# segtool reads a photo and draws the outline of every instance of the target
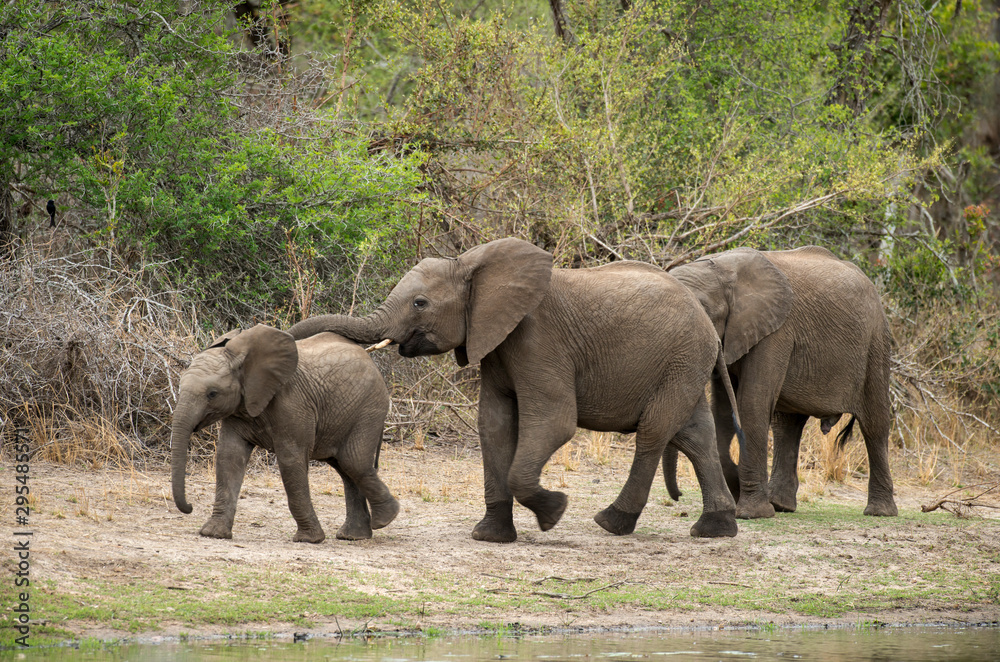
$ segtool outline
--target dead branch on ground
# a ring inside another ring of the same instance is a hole
[[[921,506],[921,511],[925,513],[941,509],[951,513],[957,517],[962,518],[967,517],[973,513],[975,508],[1000,509],[1000,504],[980,501],[982,497],[991,494],[1000,494],[1000,482],[984,483],[954,490],[950,492],[931,504]],[[961,491],[984,486],[989,486],[974,496],[963,499],[948,498]]]

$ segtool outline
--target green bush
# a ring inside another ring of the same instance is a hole
[[[217,302],[230,323],[266,315],[291,307],[295,294],[290,273],[304,269],[338,277],[361,258],[399,259],[385,239],[408,228],[423,156],[411,149],[405,156],[371,148],[366,132],[340,128],[314,111],[311,97],[325,72],[322,68],[281,71],[258,54],[241,52],[222,31],[227,2],[201,2],[203,12],[181,17],[174,2],[156,1],[134,5],[109,1],[7,3],[0,11],[0,162],[0,186],[18,191],[25,198],[57,197],[62,207],[73,209],[94,246],[116,252],[130,261],[170,259],[179,283],[203,284],[191,294]]]

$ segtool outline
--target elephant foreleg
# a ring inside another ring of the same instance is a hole
[[[544,402],[545,413],[540,410],[526,414],[522,409],[518,429],[518,440],[514,458],[507,476],[507,484],[516,500],[534,513],[540,529],[546,531],[554,527],[564,513],[568,500],[564,492],[547,490],[540,485],[541,471],[555,451],[571,439],[576,430],[576,418],[575,399],[569,398],[560,402]]]
[[[802,431],[809,417],[805,415],[780,412],[775,412],[772,418],[773,442],[773,463],[768,488],[770,501],[776,512],[794,512],[797,507],[797,491],[799,484],[797,469]]]
[[[297,529],[292,542],[300,542],[321,543],[325,538],[325,534],[314,510],[310,495],[308,477],[308,453],[298,450],[299,444],[286,443],[282,444],[276,440],[275,446],[277,453],[279,471],[287,496],[289,509],[297,524]],[[305,446],[312,447],[312,442]]]
[[[370,539],[372,535],[371,518],[366,500],[354,481],[341,469],[336,459],[330,458],[326,461],[339,475],[343,481],[346,505],[346,516],[344,524],[338,530],[336,537],[343,540],[355,540]]]
[[[200,535],[207,537],[231,539],[236,508],[247,465],[253,446],[240,437],[228,425],[223,424],[216,449],[216,493],[212,514],[200,530]]]
[[[517,537],[512,514],[513,496],[507,483],[507,476],[512,464],[517,444],[518,412],[516,401],[499,393],[485,380],[481,388],[478,424],[483,458],[486,513],[484,517],[475,527],[472,533],[473,539],[491,542],[514,542]]]
[[[768,496],[768,469],[767,465],[768,439],[771,417],[781,391],[791,352],[791,339],[778,332],[763,339],[741,360],[739,387],[737,399],[745,440],[740,456],[739,469],[740,496],[737,502],[737,517],[745,519],[774,517],[775,511]]]

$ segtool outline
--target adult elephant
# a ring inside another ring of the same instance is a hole
[[[390,399],[383,379],[366,352],[354,343],[327,333],[296,343],[288,333],[260,324],[248,330],[230,332],[194,357],[180,379],[179,394],[172,421],[172,487],[175,504],[185,514],[193,511],[185,496],[185,471],[189,438],[194,431],[222,420],[216,451],[216,494],[212,514],[199,532],[204,537],[231,538],[237,502],[248,460],[254,445],[274,452],[297,530],[292,541],[320,543],[326,537],[312,505],[308,480],[309,460],[326,460],[340,475],[344,483],[347,511],[346,520],[336,537],[350,540],[372,538],[372,530],[389,525],[400,509],[397,501],[377,475],[377,460]]]
[[[567,505],[567,495],[540,487],[540,472],[551,454],[570,439],[578,426],[599,431],[636,432],[636,451],[629,476],[617,500],[594,518],[603,528],[617,535],[631,533],[643,508],[665,444],[672,439],[691,460],[703,491],[704,509],[690,534],[707,537],[736,535],[735,502],[727,489],[719,461],[705,388],[714,367],[722,365],[720,342],[710,321],[691,293],[669,275],[651,282],[645,267],[612,266],[587,269],[552,269],[552,255],[523,240],[508,238],[477,246],[455,259],[424,259],[398,282],[384,303],[370,317],[320,316],[297,323],[289,331],[295,339],[330,330],[364,344],[390,338],[404,357],[454,352],[459,365],[481,363],[481,387],[478,424],[484,465],[486,515],[474,528],[473,539],[507,543],[517,539],[512,517],[513,498],[534,512],[542,531],[556,525]]]
[[[843,444],[857,420],[864,438],[870,467],[867,515],[895,516],[897,512],[888,462],[888,439],[892,414],[889,396],[891,334],[877,290],[860,269],[820,247],[811,246],[785,251],[760,252],[750,249],[738,249],[706,257],[668,272],[695,293],[721,337],[745,436],[738,468],[731,459],[729,450],[733,432],[729,404],[718,384],[714,384],[713,410],[720,457],[730,490],[737,499],[737,518],[772,517],[776,510],[790,512],[796,509],[798,453],[803,426],[810,416],[819,418],[827,429],[843,412],[854,415],[839,439]],[[676,452],[668,447],[664,455],[664,472],[672,495]],[[768,425],[774,432],[773,466],[769,483],[767,470]]]

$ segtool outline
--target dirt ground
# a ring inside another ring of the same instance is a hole
[[[328,538],[318,545],[290,542],[295,529],[276,469],[260,462],[244,484],[232,540],[204,539],[196,534],[211,508],[215,480],[210,466],[191,467],[187,492],[196,512],[184,516],[171,503],[167,467],[138,472],[36,463],[31,466],[32,580],[50,594],[74,596],[84,605],[94,580],[125,586],[147,581],[197,597],[212,591],[210,578],[233,567],[295,569],[301,572],[348,572],[359,579],[356,589],[370,595],[418,601],[429,593],[522,597],[492,602],[463,598],[461,606],[429,600],[426,608],[399,620],[388,617],[361,624],[369,629],[406,630],[416,627],[452,631],[475,629],[486,623],[517,623],[526,628],[681,627],[729,627],[759,624],[976,623],[1000,621],[1000,601],[994,593],[1000,584],[1000,510],[981,508],[966,520],[941,512],[922,514],[919,509],[950,490],[941,485],[922,486],[897,476],[898,519],[863,518],[867,480],[855,474],[842,483],[807,481],[799,488],[800,510],[765,522],[742,522],[736,539],[691,539],[688,531],[702,509],[690,471],[681,470],[682,503],[670,504],[660,475],[635,535],[614,537],[594,524],[592,515],[611,502],[624,480],[630,456],[627,448],[612,448],[594,460],[580,448],[557,455],[546,469],[542,484],[569,494],[569,506],[560,524],[541,533],[528,510],[515,505],[518,542],[500,545],[472,541],[470,532],[484,512],[479,450],[448,445],[416,450],[411,442],[384,446],[381,474],[403,505],[398,518],[369,541],[345,542],[333,537],[344,516],[342,489],[334,472],[324,465],[311,468],[311,490]],[[750,609],[723,599],[729,591],[753,589],[774,597],[773,604],[793,604],[797,596],[854,594],[860,607],[829,617],[800,610]],[[149,634],[291,631],[296,625],[285,622],[250,623],[240,626],[190,623],[167,614]],[[99,622],[72,620],[52,623],[81,637],[136,636]],[[309,613],[310,632],[337,633],[360,625],[334,613]],[[870,599],[867,578],[875,574],[892,578],[877,589],[890,596],[884,601]],[[635,587],[637,599],[597,600],[622,585]],[[686,598],[706,589],[720,596],[692,608]],[[846,506],[843,518],[818,517],[832,505]],[[4,495],[3,512],[13,512],[12,499]],[[678,605],[650,598],[675,595]],[[424,579],[446,577],[445,588]],[[967,590],[956,590],[954,582],[969,584]]]

